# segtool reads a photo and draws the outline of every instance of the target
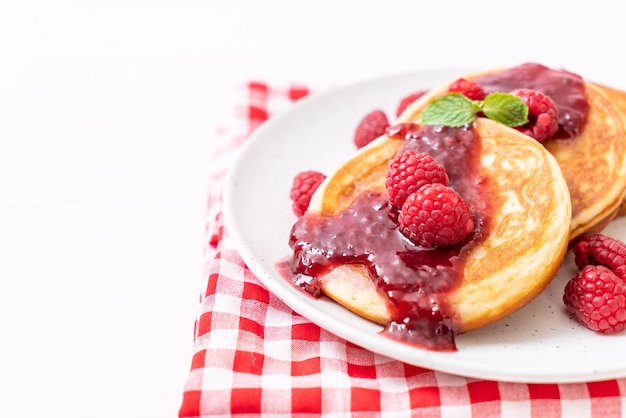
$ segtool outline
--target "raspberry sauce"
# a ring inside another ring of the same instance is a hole
[[[450,186],[456,189],[471,208],[475,226],[474,231],[461,242],[447,247],[423,248],[406,239],[399,230],[397,220],[398,208],[390,204],[386,193],[364,193],[357,197],[349,208],[337,216],[329,217],[305,215],[294,224],[289,243],[294,252],[290,264],[294,284],[315,296],[321,296],[316,277],[338,265],[349,263],[362,264],[367,268],[374,283],[387,297],[392,317],[383,332],[388,337],[432,350],[455,351],[453,312],[447,303],[446,294],[458,284],[467,253],[483,236],[487,227],[488,211],[488,185],[477,173],[480,142],[471,126],[452,128],[437,126],[419,126],[408,123],[389,128],[389,135],[404,141],[403,148],[428,153],[447,169]]]
[[[555,137],[561,139],[574,137],[579,135],[587,118],[589,107],[585,94],[585,86],[583,78],[569,71],[552,69],[536,63],[527,63],[495,73],[476,78],[474,81],[481,85],[487,93],[497,92],[510,92],[516,89],[523,88],[537,90],[550,97],[554,102],[558,110],[558,116],[559,130]]]

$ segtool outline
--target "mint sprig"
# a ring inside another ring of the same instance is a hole
[[[517,96],[507,93],[498,92],[487,95],[484,100],[472,100],[458,92],[452,92],[434,99],[421,114],[420,118],[424,124],[443,125],[453,127],[460,127],[474,121],[478,113],[482,112],[486,117],[510,127],[520,126],[528,122],[528,106]]]

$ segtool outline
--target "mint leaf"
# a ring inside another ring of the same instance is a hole
[[[499,122],[510,127],[520,126],[528,122],[528,106],[517,96],[511,94],[495,92],[490,94],[483,100],[482,111],[488,118]]]
[[[477,114],[481,112],[488,118],[510,127],[520,126],[528,122],[528,106],[517,96],[507,93],[498,92],[487,95],[484,100],[472,100],[459,93],[455,92],[443,95],[432,101],[420,115],[422,122],[426,124],[437,125],[443,125],[451,127],[460,127],[475,120]]]
[[[449,93],[434,99],[421,114],[420,118],[425,124],[438,125],[443,125],[453,127],[460,127],[473,121],[480,110],[480,103],[474,101],[459,93]]]

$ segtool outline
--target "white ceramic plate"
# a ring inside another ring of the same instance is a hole
[[[395,342],[379,334],[382,328],[351,313],[328,299],[314,300],[295,288],[277,273],[275,265],[289,255],[288,240],[291,226],[295,220],[288,194],[294,174],[305,169],[314,169],[329,174],[355,151],[352,136],[358,121],[369,111],[380,107],[392,116],[400,98],[412,91],[433,87],[465,71],[436,71],[415,74],[394,76],[354,85],[325,94],[304,98],[288,112],[267,122],[247,141],[226,179],[224,194],[224,210],[226,225],[246,264],[271,291],[297,312],[324,328],[347,340],[370,350],[413,365],[464,376],[513,382],[544,383],[593,381],[626,376],[626,333],[608,336],[597,334],[585,329],[569,317],[562,302],[562,292],[565,284],[576,272],[573,260],[569,255],[560,272],[548,289],[521,311],[490,326],[457,337],[458,352],[446,353],[423,350]],[[626,240],[626,217],[614,221],[604,232]]]

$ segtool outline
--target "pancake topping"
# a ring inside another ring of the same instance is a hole
[[[384,332],[388,337],[437,350],[454,350],[454,326],[445,294],[457,286],[466,255],[483,237],[487,230],[490,208],[489,185],[477,170],[480,143],[471,125],[460,128],[426,125],[401,124],[388,130],[393,137],[403,141],[402,149],[429,154],[446,169],[451,187],[458,191],[470,208],[473,221],[473,231],[457,244],[440,247],[424,247],[406,238],[400,230],[398,222],[399,208],[391,203],[386,193],[364,193],[357,197],[349,208],[336,216],[305,215],[298,220],[292,228],[290,244],[293,250],[291,265],[294,283],[315,296],[322,296],[315,280],[319,275],[343,264],[360,264],[365,266],[375,284],[387,297],[392,317]]]
[[[473,81],[479,84],[487,93],[494,92],[510,92],[517,89],[529,89],[538,91],[549,97],[555,104],[558,111],[558,119],[559,129],[555,137],[562,138],[570,138],[579,136],[588,117],[589,107],[585,94],[585,82],[579,75],[563,70],[554,69],[535,63],[526,63],[501,71],[475,78]]]

